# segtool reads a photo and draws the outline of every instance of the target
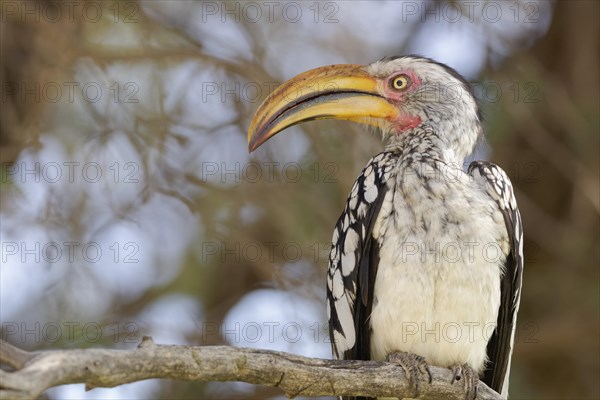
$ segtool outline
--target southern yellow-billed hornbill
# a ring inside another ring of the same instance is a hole
[[[478,376],[493,389],[506,397],[523,270],[523,235],[521,221],[509,179],[499,166],[483,161],[474,161],[464,173],[462,163],[473,150],[483,130],[479,108],[465,80],[453,68],[416,55],[384,59],[369,65],[333,65],[305,72],[278,87],[258,109],[249,129],[249,148],[254,150],[272,136],[291,125],[310,120],[332,118],[350,120],[378,127],[388,142],[385,150],[371,159],[356,181],[334,231],[327,278],[327,304],[333,351],[335,358],[366,360],[384,360],[390,356],[404,367],[418,392],[419,382],[430,378],[428,364],[454,368],[456,380],[464,378],[468,397],[474,397]]]

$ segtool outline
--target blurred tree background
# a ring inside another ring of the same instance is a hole
[[[368,63],[388,55],[418,53],[452,65],[473,83],[486,115],[487,143],[476,154],[504,166],[513,182],[525,225],[526,261],[518,334],[511,378],[511,399],[599,398],[599,211],[599,3],[595,1],[420,1],[316,2],[2,1],[1,6],[1,218],[0,317],[2,338],[24,348],[132,347],[142,335],[151,334],[158,343],[235,345],[277,349],[311,356],[330,357],[325,312],[325,269],[331,234],[353,181],[368,159],[382,148],[379,138],[350,123],[324,121],[306,124],[272,140],[251,156],[247,153],[246,132],[251,117],[263,98],[279,83],[307,69],[333,63]],[[47,398],[164,398],[257,399],[281,396],[277,391],[243,384],[150,381],[86,392],[80,384],[49,390]]]

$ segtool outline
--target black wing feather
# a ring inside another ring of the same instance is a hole
[[[521,217],[515,199],[512,186],[509,179],[501,168],[494,164],[482,161],[476,161],[471,164],[468,172],[484,183],[488,192],[497,203],[503,215],[509,239],[510,252],[506,260],[503,276],[501,282],[501,302],[498,315],[497,326],[487,346],[488,363],[482,379],[488,386],[504,396],[508,396],[508,379],[513,348],[517,314],[520,302],[523,268],[523,233]]]
[[[372,309],[375,280],[379,263],[379,246],[374,239],[372,235],[372,231],[388,187],[384,184],[379,193],[376,201],[369,209],[367,219],[369,223],[366,232],[366,237],[361,256],[358,273],[358,288],[361,294],[360,301],[356,301],[354,314],[357,343],[354,348],[346,352],[344,358],[349,359],[370,360],[370,332],[368,320]]]

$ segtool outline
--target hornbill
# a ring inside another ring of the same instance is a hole
[[[388,142],[385,149],[371,159],[356,180],[334,231],[327,275],[327,310],[334,357],[342,359],[395,361],[405,369],[418,395],[420,385],[431,379],[428,364],[453,368],[454,382],[463,378],[467,397],[475,398],[478,378],[507,398],[509,375],[521,289],[523,265],[523,233],[521,220],[509,178],[499,166],[485,161],[473,161],[465,173],[462,167],[466,157],[472,153],[483,131],[481,113],[467,81],[451,68],[441,63],[420,56],[402,56],[382,59],[369,65],[331,65],[304,72],[275,89],[257,110],[248,132],[249,150],[253,151],[271,137],[288,127],[306,121],[331,118],[355,121],[377,128]]]

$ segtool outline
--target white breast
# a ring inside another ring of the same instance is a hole
[[[421,178],[411,176],[398,177],[395,187],[388,192],[374,230],[374,235],[382,245],[374,292],[374,301],[370,322],[372,330],[371,351],[373,359],[382,360],[393,351],[411,352],[423,356],[432,365],[448,367],[465,363],[480,372],[484,369],[487,343],[495,328],[500,299],[500,283],[501,271],[508,249],[506,230],[502,216],[493,202],[468,175],[463,174],[454,181],[430,180],[425,186]]]

